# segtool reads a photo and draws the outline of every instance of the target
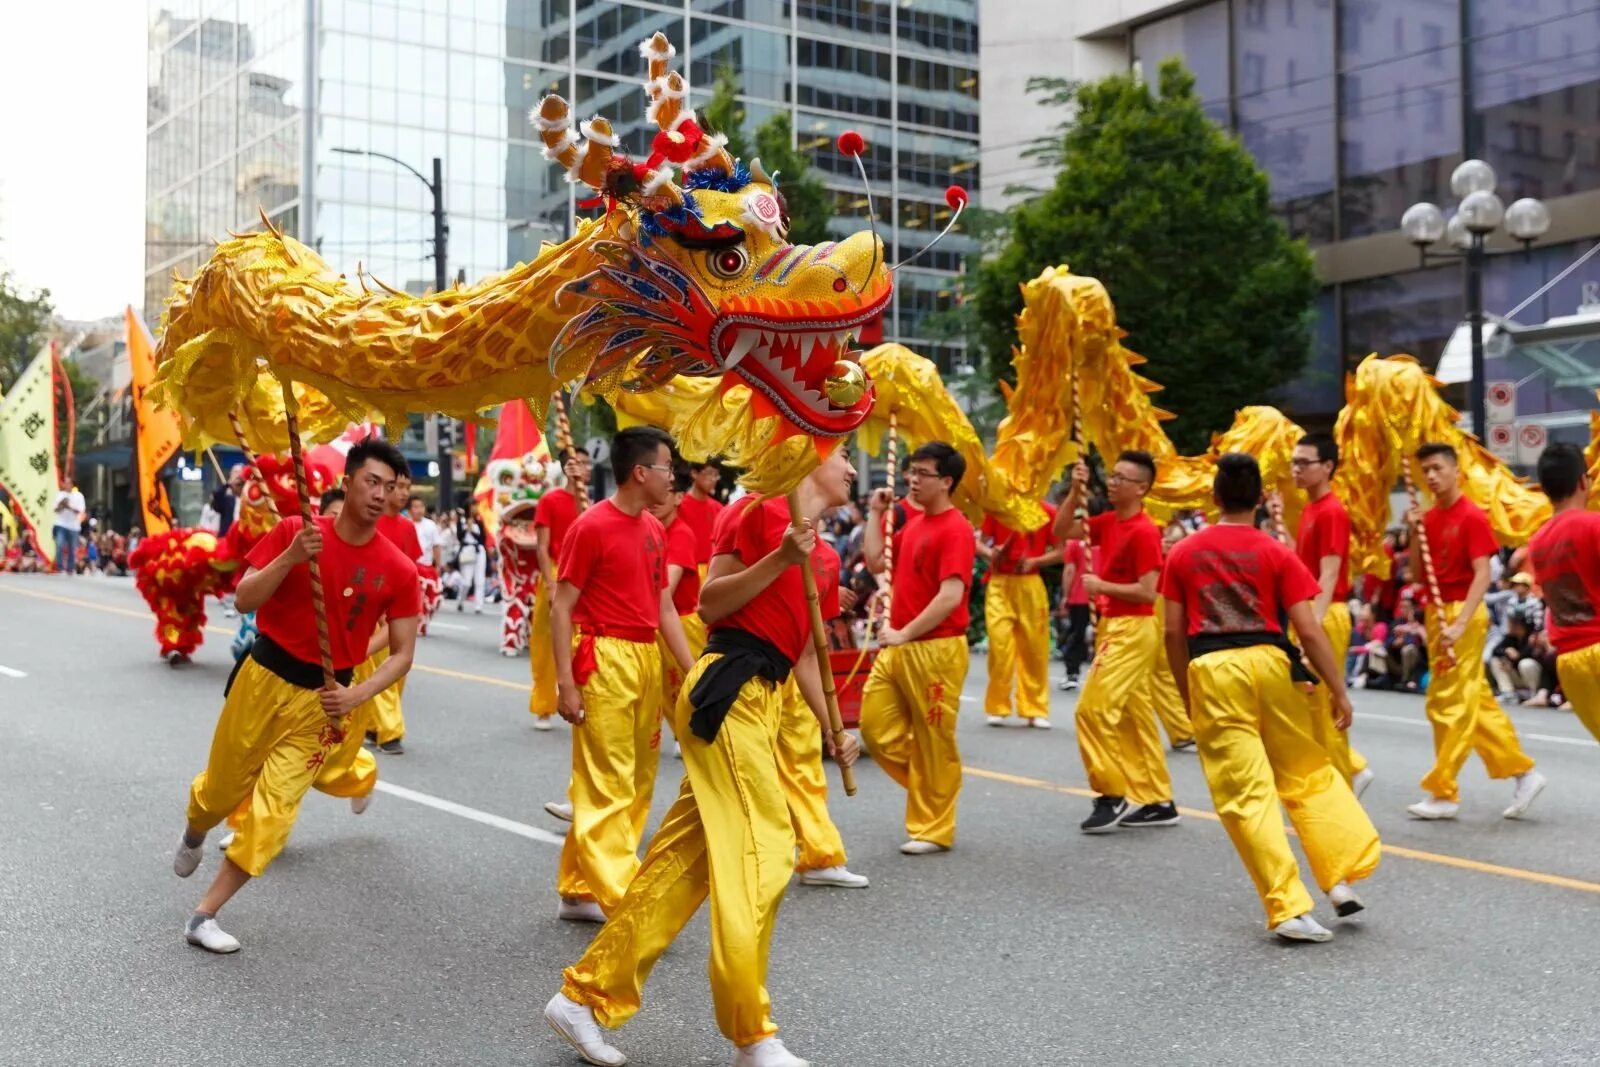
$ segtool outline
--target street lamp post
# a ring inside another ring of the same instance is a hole
[[[408,163],[391,155],[367,149],[333,147],[331,151],[338,154],[366,156],[386,160],[408,171],[427,187],[432,197],[434,287],[435,293],[443,293],[448,285],[447,262],[448,227],[445,214],[442,169],[442,158],[432,157],[432,181]],[[442,510],[449,509],[453,502],[453,474],[451,454],[451,434],[439,432],[436,459],[439,470],[439,505]],[[428,417],[437,420],[439,429],[443,430],[444,416],[434,415]]]
[[[1483,334],[1483,269],[1490,257],[1525,251],[1550,228],[1548,208],[1537,198],[1521,198],[1506,208],[1494,191],[1498,180],[1490,164],[1478,159],[1467,159],[1451,175],[1451,190],[1459,200],[1456,212],[1447,220],[1438,206],[1424,201],[1411,205],[1402,216],[1401,228],[1407,239],[1418,248],[1421,265],[1436,260],[1459,260],[1463,265],[1464,291],[1471,343],[1470,405],[1474,432],[1481,442],[1486,440],[1486,393]],[[1522,248],[1493,251],[1486,248],[1486,239],[1503,225],[1509,236],[1521,243]],[[1428,248],[1443,238],[1458,251],[1437,253]]]

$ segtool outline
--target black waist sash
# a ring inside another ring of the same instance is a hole
[[[756,676],[776,685],[786,681],[794,665],[775,645],[749,632],[734,628],[720,628],[711,632],[704,650],[704,654],[720,654],[721,658],[704,670],[688,695],[692,709],[690,725],[692,734],[708,742],[714,741],[743,684]]]
[[[279,678],[300,688],[312,690],[322,689],[323,684],[322,668],[319,664],[302,661],[293,656],[265,633],[259,633],[249,652],[249,657]],[[334,671],[334,678],[340,685],[348,686],[353,676],[353,669],[347,668]],[[241,658],[236,663],[225,685],[224,694],[228,694],[245,659]]]
[[[1187,642],[1190,659],[1194,660],[1211,653],[1224,650],[1266,646],[1281,650],[1289,660],[1292,679],[1297,682],[1316,684],[1321,682],[1301,658],[1300,650],[1293,645],[1284,634],[1261,631],[1249,631],[1234,633],[1201,633],[1189,637]]]

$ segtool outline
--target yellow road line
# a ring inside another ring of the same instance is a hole
[[[1424,862],[1566,889],[1600,894],[1600,883],[1385,843],[1382,847],[1385,854]],[[1096,795],[1090,790],[1031,777],[963,765],[964,772],[976,777],[1024,787],[1090,799]],[[0,591],[145,620],[150,618],[149,614],[84,600],[0,584]],[[531,685],[485,675],[417,664],[412,669],[447,677],[526,692],[531,689]],[[1220,823],[1216,812],[1180,806],[1179,811],[1186,817]],[[232,637],[235,631],[215,626],[206,628],[210,632]],[[1285,827],[1292,835],[1293,827]]]

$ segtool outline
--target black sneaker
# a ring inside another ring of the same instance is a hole
[[[378,746],[378,751],[390,755],[399,755],[404,753],[404,749],[401,740],[397,738],[388,742],[383,743]]]
[[[1168,802],[1145,805],[1121,819],[1119,826],[1132,828],[1169,826],[1175,825],[1182,819],[1174,803]]]
[[[1171,744],[1171,749],[1176,752],[1194,749],[1196,745],[1196,740],[1192,737],[1187,739],[1176,741]]]
[[[1092,814],[1080,824],[1080,830],[1088,834],[1105,833],[1114,832],[1128,810],[1127,802],[1121,797],[1100,796],[1095,798]]]

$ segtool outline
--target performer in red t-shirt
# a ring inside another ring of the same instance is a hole
[[[658,763],[658,708],[663,677],[658,635],[686,673],[692,662],[667,582],[666,535],[661,523],[647,509],[668,499],[673,489],[673,445],[665,431],[638,425],[621,431],[611,443],[611,464],[617,488],[613,496],[585,510],[572,524],[563,543],[551,607],[551,630],[556,664],[559,714],[572,724],[571,828],[564,842],[558,871],[559,917],[577,921],[603,921],[617,906],[639,866],[637,853],[649,811]]]
[[[530,665],[532,676],[529,710],[535,716],[534,729],[551,730],[556,710],[556,667],[550,629],[550,596],[556,585],[556,563],[560,558],[568,530],[586,505],[592,464],[587,450],[575,447],[558,455],[565,478],[565,484],[543,495],[536,506],[534,520],[540,578],[530,622]]]
[[[1151,681],[1156,667],[1158,634],[1151,621],[1162,562],[1160,531],[1144,511],[1144,499],[1157,477],[1153,458],[1143,451],[1123,451],[1106,477],[1111,510],[1086,520],[1091,545],[1101,550],[1100,569],[1084,582],[1088,597],[1104,597],[1095,657],[1075,710],[1078,744],[1091,787],[1096,793],[1091,814],[1079,826],[1084,833],[1108,833],[1121,826],[1142,828],[1176,825],[1180,820],[1152,705]],[[1084,523],[1075,517],[1088,482],[1088,468],[1081,462],[1074,467],[1072,491],[1056,514],[1056,536],[1082,541]],[[1130,812],[1129,801],[1140,806]]]
[[[422,591],[422,579],[415,562],[423,555],[416,525],[408,517],[411,481],[409,473],[401,472],[385,501],[385,513],[378,521],[377,530],[412,561],[419,589],[419,602],[426,605],[426,593]],[[362,717],[368,723],[367,740],[369,745],[388,755],[404,754],[403,736],[406,730],[402,706],[404,679],[386,689],[375,698],[370,708],[364,709]],[[374,653],[372,668],[382,663],[389,653],[384,649]]]
[[[1254,527],[1255,511],[1263,496],[1258,461],[1242,453],[1225,453],[1218,460],[1213,492],[1221,521],[1174,545],[1162,575],[1165,644],[1175,678],[1193,719],[1199,755],[1217,811],[1262,899],[1269,929],[1287,940],[1326,941],[1333,935],[1312,916],[1312,904],[1284,830],[1280,804],[1294,826],[1315,877],[1341,917],[1363,910],[1350,884],[1370,876],[1379,863],[1381,848],[1376,830],[1344,779],[1337,774],[1312,728],[1313,705],[1298,693],[1292,674],[1300,668],[1300,656],[1283,634],[1279,619],[1286,612],[1307,657],[1329,691],[1331,712],[1339,729],[1348,728],[1352,711],[1339,661],[1311,609],[1321,587],[1290,549]]]
[[[907,791],[906,824],[908,838],[900,852],[916,856],[945,851],[953,845],[962,770],[956,738],[956,717],[969,662],[967,640],[968,598],[976,552],[974,531],[950,498],[965,472],[965,460],[946,442],[929,442],[910,454],[905,471],[914,512],[894,537],[890,623],[880,636],[882,645],[863,688],[860,727],[875,761]],[[872,574],[884,573],[884,513],[892,504],[890,488],[873,492],[864,539],[864,558]]]
[[[696,533],[682,517],[681,506],[692,483],[689,467],[679,463],[674,475],[674,485],[667,501],[649,509],[665,528],[667,586],[680,621],[691,658],[698,659],[706,644],[706,628],[697,611],[701,586]],[[664,682],[659,715],[664,718],[669,717],[686,674],[680,667],[663,639],[659,644]],[[675,741],[675,753],[682,755],[680,747]]]
[[[1015,682],[1017,715],[1030,727],[1049,728],[1048,683],[1049,647],[1049,606],[1040,569],[1062,561],[1063,551],[1051,531],[1057,509],[1045,502],[1046,524],[1031,532],[1013,530],[992,516],[985,517],[975,551],[990,563],[984,604],[989,648],[985,709],[989,726],[1004,726],[1012,711],[1012,687]]]
[[[282,849],[292,829],[300,803],[332,749],[344,741],[342,726],[347,714],[400,680],[411,667],[420,603],[413,562],[375,531],[404,459],[393,445],[376,438],[355,444],[348,454],[345,479],[347,503],[337,518],[321,518],[305,529],[298,517],[285,518],[246,556],[249,566],[235,593],[240,612],[255,612],[259,634],[248,658],[240,661],[227,693],[205,768],[192,782],[185,830],[173,863],[176,875],[189,878],[201,860],[205,835],[250,796],[250,807],[216,877],[185,928],[187,941],[214,952],[234,952],[240,944],[215,923],[216,912],[252,877],[260,874]],[[336,684],[324,688],[307,560],[316,555],[319,561]],[[388,620],[390,656],[368,679],[350,686],[353,669],[365,659],[376,627]]]
[[[680,514],[696,536],[696,551],[702,578],[705,573],[712,555],[714,530],[719,516],[726,507],[714,495],[721,477],[721,469],[714,461],[689,465],[692,483],[680,506]]]
[[[1337,663],[1345,664],[1353,626],[1348,604],[1350,586],[1348,561],[1351,525],[1347,511],[1331,484],[1340,459],[1337,444],[1327,434],[1310,434],[1299,439],[1290,462],[1296,486],[1306,492],[1307,502],[1301,512],[1294,546],[1297,555],[1320,585],[1312,604],[1313,613],[1330,642]],[[1314,704],[1313,727],[1336,767],[1360,798],[1374,777],[1364,757],[1349,743],[1348,732],[1332,728],[1327,686],[1315,686],[1310,695]]]
[[[1423,515],[1414,508],[1406,515],[1409,524],[1423,526],[1442,604],[1428,603],[1426,613],[1430,673],[1424,708],[1433,728],[1436,763],[1420,783],[1429,795],[1406,809],[1414,817],[1431,820],[1455,818],[1459,807],[1457,775],[1471,752],[1477,751],[1491,778],[1514,778],[1512,802],[1503,812],[1504,818],[1520,818],[1547,783],[1522,748],[1512,722],[1496,700],[1484,668],[1483,651],[1490,621],[1482,599],[1490,583],[1489,560],[1499,549],[1487,516],[1463,494],[1456,451],[1448,443],[1426,443],[1415,453],[1435,505]],[[1411,558],[1413,575],[1425,579],[1424,562],[1419,541],[1414,537]]]
[[[773,742],[782,712],[784,681],[792,673],[826,736],[826,710],[798,563],[811,556],[825,615],[837,612],[838,559],[814,529],[824,511],[848,502],[855,473],[840,447],[796,489],[803,523],[792,527],[782,500],[745,504],[735,522],[723,521],[699,604],[710,631],[708,647],[689,674],[674,710],[674,728],[682,743],[686,781],[649,845],[642,866],[620,904],[545,1009],[545,1018],[592,1063],[624,1063],[624,1056],[602,1039],[594,1023],[617,1028],[639,1011],[644,978],[709,894],[711,911],[710,985],[719,1029],[740,1049],[737,1063],[796,1063],[776,1036],[765,986],[773,922],[794,868],[795,845]],[[849,735],[840,750],[827,746],[841,766],[853,764],[859,747]]]
[[[1531,562],[1547,608],[1546,632],[1558,654],[1557,669],[1562,688],[1579,720],[1600,740],[1600,609],[1600,512],[1584,510],[1591,486],[1582,452],[1574,444],[1549,444],[1540,457],[1537,469],[1540,485],[1551,501],[1555,513],[1533,538],[1530,547]]]
[[[1088,629],[1090,622],[1089,602],[1083,583],[1089,569],[1089,560],[1081,541],[1068,540],[1062,542],[1063,577],[1060,610],[1066,619],[1066,634],[1063,641],[1063,658],[1066,674],[1059,686],[1063,691],[1078,689],[1080,668],[1088,657]]]

